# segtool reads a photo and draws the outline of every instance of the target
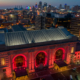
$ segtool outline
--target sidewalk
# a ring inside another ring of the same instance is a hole
[[[49,75],[61,72],[72,69],[75,67],[77,68],[80,67],[80,65],[71,64],[73,65],[68,65],[68,68],[65,70],[59,71],[53,68],[48,69],[48,68],[44,70],[42,70],[38,72],[29,73],[28,77],[29,77],[30,80],[34,80],[32,79],[36,80],[39,80],[41,78],[39,77],[44,77],[48,76],[50,79],[51,76]],[[7,78],[9,79],[4,79],[7,80],[12,80],[12,78]]]

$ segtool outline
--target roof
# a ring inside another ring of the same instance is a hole
[[[8,29],[6,28],[1,28],[0,30],[0,34],[2,32],[8,32]]]
[[[4,32],[0,33],[0,44],[5,44],[5,39]]]
[[[26,31],[26,29],[21,25],[14,25],[13,27],[12,25],[12,30],[15,31]]]
[[[5,33],[5,42],[6,46],[11,46],[20,45],[27,44],[38,43],[45,42],[54,41],[58,41],[63,40],[70,39],[74,36],[70,34],[65,28],[61,27],[59,28],[57,28],[45,30],[46,29],[41,30],[29,31],[24,31],[10,32]]]
[[[59,67],[63,67],[68,65],[62,60],[56,60],[55,62]]]

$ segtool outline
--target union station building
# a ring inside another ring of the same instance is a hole
[[[54,65],[55,63],[60,66],[60,65],[64,66],[70,64],[72,62],[74,62],[72,58],[72,56],[76,56],[75,53],[75,51],[77,55],[76,48],[76,47],[78,40],[79,39],[75,36],[71,34],[63,27],[57,27],[59,28],[55,28],[46,30],[42,29],[44,30],[28,31],[23,31],[9,32],[3,33],[5,32],[0,33],[0,77],[2,77],[4,76],[4,72],[7,77],[11,77],[13,76],[13,72],[15,73],[16,77],[27,75],[28,73],[37,72],[35,71],[44,68],[54,68]],[[22,70],[22,74],[20,74],[20,70]]]

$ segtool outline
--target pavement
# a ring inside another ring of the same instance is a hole
[[[78,80],[80,80],[80,65],[68,65],[68,66],[67,70],[60,71],[53,69],[55,68],[49,69],[48,68],[46,69],[37,71],[33,73],[31,73],[28,75],[29,79],[30,80],[40,80],[40,78],[44,78],[46,80],[70,80],[70,75],[72,75],[73,80],[76,80],[75,77],[76,74],[78,76]],[[71,70],[75,67],[77,67],[76,71]],[[12,80],[10,79],[8,79],[8,80]],[[7,80],[7,79],[6,79],[6,80]]]
[[[76,80],[75,75],[79,76],[78,77],[78,80],[80,80],[80,65],[69,65],[67,70],[66,71],[62,70],[64,71],[58,71],[52,68],[53,69],[48,69],[41,71],[35,73],[37,74],[34,74],[38,77],[36,78],[37,77],[33,78],[35,77],[30,78],[30,80],[40,80],[40,78],[44,78],[46,80],[70,80],[70,75],[72,75],[73,80]],[[71,70],[75,67],[79,67],[76,69],[76,71]]]

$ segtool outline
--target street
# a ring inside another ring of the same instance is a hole
[[[49,71],[43,72],[41,72],[43,76],[40,75],[39,77],[39,73],[40,74],[39,72],[37,77],[39,78],[33,79],[30,80],[40,80],[40,78],[44,78],[46,80],[70,80],[70,75],[72,75],[73,80],[76,80],[75,75],[77,75],[78,76],[78,80],[80,80],[80,67],[75,70],[77,71],[69,70],[65,71],[53,74],[52,75]],[[43,74],[47,73],[46,74],[46,75]]]

